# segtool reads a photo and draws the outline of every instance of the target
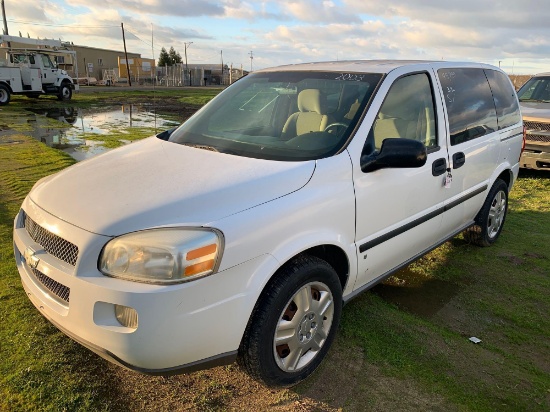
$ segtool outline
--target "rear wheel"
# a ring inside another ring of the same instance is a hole
[[[475,225],[466,231],[465,236],[467,240],[480,246],[491,246],[497,239],[502,231],[508,207],[508,186],[503,180],[497,179],[491,189],[482,208],[476,217],[475,221]]]
[[[334,269],[326,262],[318,258],[309,256],[301,256],[288,263],[268,285],[257,303],[248,325],[239,350],[239,364],[253,377],[272,387],[288,387],[296,384],[310,375],[320,364],[327,352],[334,338],[340,318],[342,305],[342,293],[340,281]]]
[[[9,103],[11,95],[9,87],[4,84],[0,84],[0,105],[6,105]]]
[[[63,83],[60,88],[58,96],[58,100],[70,100],[72,96],[72,90],[69,84],[67,83]]]

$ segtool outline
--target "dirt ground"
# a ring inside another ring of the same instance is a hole
[[[235,364],[189,374],[169,377],[153,377],[126,370],[89,353],[84,363],[75,367],[74,373],[78,377],[78,368],[94,369],[102,383],[98,396],[108,400],[108,409],[114,411],[361,411],[453,411],[466,409],[450,401],[439,391],[418,383],[416,379],[392,376],[371,361],[365,349],[350,342],[345,332],[340,330],[326,360],[308,380],[294,388],[281,390],[267,388],[250,378]],[[476,278],[484,274],[476,272],[452,282],[435,279],[418,286],[414,292],[390,281],[376,287],[371,293],[412,316],[433,321],[464,337],[464,345],[468,345],[467,336],[477,329],[480,333],[485,326],[498,321],[497,319],[477,319],[464,305],[464,295],[475,288]],[[446,339],[432,330],[425,333],[430,339],[423,347],[430,356],[447,358],[453,369],[441,372],[441,379],[445,379],[445,374],[461,375],[455,380],[466,382],[470,380],[485,382],[506,392],[506,387],[499,387],[503,379],[494,378],[506,372],[505,358],[488,351],[480,353],[480,358],[469,358],[463,347],[453,348]],[[147,89],[142,95],[133,97],[131,103],[137,102],[152,106],[157,113],[172,114],[183,122],[197,110],[197,106],[183,104],[175,97],[152,98]],[[369,298],[360,297],[344,309],[359,312],[369,307]],[[513,265],[521,265],[526,260],[540,257],[527,256],[501,255]],[[128,104],[128,100],[121,96],[104,99],[104,105]],[[399,274],[402,282],[413,282],[414,274],[404,270]],[[542,370],[549,370],[547,361],[533,358],[533,364]],[[369,321],[358,322],[354,327],[369,329]],[[86,351],[75,344],[74,351]],[[510,354],[516,349],[509,347]],[[495,342],[500,338],[494,335]],[[550,394],[547,404],[550,407]]]

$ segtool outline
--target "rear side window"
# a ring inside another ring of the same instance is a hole
[[[485,73],[489,82],[495,103],[499,130],[519,123],[521,119],[520,111],[515,92],[509,80],[505,74],[494,70],[485,70]]]
[[[455,68],[451,69],[441,69],[437,71],[442,86],[449,119],[449,124],[451,145],[456,145],[485,135],[496,131],[498,127],[495,106],[488,81],[482,69],[472,68]]]

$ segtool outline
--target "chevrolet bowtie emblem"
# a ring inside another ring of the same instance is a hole
[[[25,261],[30,268],[35,269],[40,261],[40,260],[36,255],[36,251],[31,248],[32,247],[27,247],[25,251],[23,256]]]

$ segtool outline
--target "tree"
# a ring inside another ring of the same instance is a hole
[[[171,64],[169,55],[165,48],[163,47],[161,50],[158,61],[158,65],[159,67],[170,66]]]
[[[182,63],[182,59],[180,54],[178,52],[177,53],[173,47],[171,47],[168,53],[172,66],[173,64]]]
[[[160,67],[167,66],[171,66],[180,63],[182,63],[182,59],[181,55],[177,52],[175,50],[173,47],[170,47],[170,51],[169,49],[168,53],[164,47],[161,50],[158,61],[158,66]]]

